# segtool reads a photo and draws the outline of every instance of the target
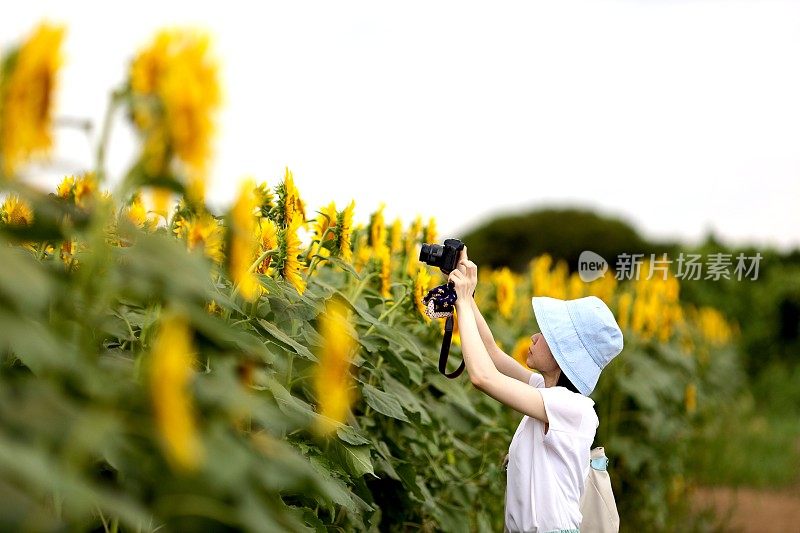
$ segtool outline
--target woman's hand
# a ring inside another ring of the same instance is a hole
[[[473,296],[477,283],[477,265],[468,259],[466,245],[461,253],[461,256],[457,265],[456,269],[452,271],[448,277],[448,281],[453,281],[457,297],[456,305],[458,306],[459,302],[468,304]]]

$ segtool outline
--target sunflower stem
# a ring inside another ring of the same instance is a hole
[[[121,102],[124,94],[120,89],[112,91],[111,98],[107,107],[103,122],[100,138],[96,153],[96,163],[95,174],[98,181],[98,185],[104,181],[106,174],[105,167],[107,148],[110,138],[114,115],[117,108]]]
[[[373,272],[363,277],[361,281],[357,284],[352,294],[350,295],[349,299],[354,305],[358,297],[365,287],[367,282],[371,279],[375,277],[379,273]]]
[[[313,258],[307,274],[307,278],[310,278],[319,262],[321,262],[320,256],[316,253]]]
[[[318,253],[313,256],[312,262],[309,268],[308,272],[307,277],[310,278],[313,272],[320,262],[325,258]],[[326,239],[327,235],[332,231],[332,226],[329,225],[325,230],[320,238],[318,242],[321,250],[322,244]],[[313,247],[316,240],[311,242],[312,243],[306,256],[306,260],[308,260],[308,255]]]
[[[403,302],[408,292],[405,288],[405,286],[403,286],[405,292],[404,293],[401,298],[398,299],[390,308],[380,315],[377,322],[381,322],[384,320],[394,312]],[[372,332],[375,327],[373,323],[367,330],[364,335],[367,336]]]
[[[275,249],[271,249],[263,252],[248,268],[247,273],[252,273],[261,262],[269,255],[274,255],[279,250]],[[235,284],[233,288],[230,298],[233,301],[238,294],[240,289],[239,284]]]
[[[310,278],[313,272],[317,265],[323,261],[328,259],[328,258],[319,254],[315,254],[312,259],[312,263],[307,274],[307,279],[311,279]]]
[[[313,239],[305,255],[308,261],[311,251],[314,247],[314,243],[318,243],[321,248],[321,245],[325,240],[328,234],[332,231],[332,227],[329,225],[325,230],[319,239]]]
[[[248,273],[253,272],[260,263],[269,255],[273,255],[277,253],[279,249],[275,248],[276,249],[271,249],[263,252],[248,268]]]

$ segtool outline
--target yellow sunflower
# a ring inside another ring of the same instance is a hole
[[[402,221],[398,218],[396,218],[393,223],[391,227],[390,248],[392,254],[397,254],[403,250],[403,232]]]
[[[278,197],[278,203],[272,218],[282,227],[288,226],[291,221],[296,218],[300,219],[301,225],[305,223],[306,216],[304,203],[300,197],[298,189],[295,185],[292,172],[286,166],[283,182],[277,187]]]
[[[416,249],[422,229],[422,219],[418,215],[410,225],[405,237],[404,247],[405,247],[406,270],[407,274],[411,277],[415,276],[419,264],[418,257],[416,254]]]
[[[425,243],[430,243],[428,244],[436,243],[437,239],[438,239],[437,226],[435,218],[431,217],[427,225],[424,230],[424,234],[423,238]]]
[[[278,230],[276,225],[271,219],[261,216],[258,220],[258,231],[261,248],[262,253],[270,250],[274,250],[278,248]],[[268,254],[257,267],[256,272],[263,274],[268,274],[269,267],[272,259]]]
[[[261,216],[267,216],[274,205],[274,199],[272,191],[269,188],[266,182],[262,182],[256,187],[255,192],[257,203],[260,209]]]
[[[315,221],[312,250],[310,256],[319,255],[327,258],[330,254],[330,250],[323,247],[323,235],[326,241],[334,239],[333,228],[337,222],[337,213],[335,203],[331,202],[327,207],[321,209]],[[331,227],[331,231],[327,230]]]
[[[373,254],[373,248],[368,243],[369,236],[360,223],[355,230],[356,237],[355,246],[355,252],[354,265],[356,270],[360,272],[369,262]]]
[[[189,390],[194,372],[193,367],[194,357],[190,331],[186,319],[180,315],[170,314],[161,319],[161,323],[151,352],[150,387],[156,424],[160,434],[166,457],[175,469],[192,471],[198,468],[203,458],[203,450],[196,424],[191,395]]]
[[[497,306],[501,315],[506,318],[510,318],[513,312],[516,301],[516,283],[514,275],[506,266],[492,274],[493,279],[496,290]]]
[[[281,231],[280,235],[282,235],[281,252],[283,259],[283,264],[281,270],[281,275],[301,294],[305,291],[306,283],[302,273],[303,266],[301,261],[298,257],[302,251],[302,244],[297,232],[303,223],[300,214],[295,214],[285,229]]]
[[[58,197],[66,199],[71,199],[72,197],[75,180],[74,176],[65,176],[62,180],[58,186],[57,185],[56,193]]]
[[[242,185],[240,193],[231,211],[230,230],[232,234],[230,239],[229,266],[231,277],[245,299],[252,301],[260,295],[260,285],[258,279],[249,267],[256,258],[259,247],[257,236],[257,220],[254,214],[257,204],[254,192],[255,187],[253,182],[248,180]]]
[[[391,270],[392,266],[391,259],[391,255],[389,247],[384,243],[374,248],[374,258],[378,260],[379,266],[380,293],[383,298],[387,299],[391,298]]]
[[[98,189],[98,184],[94,172],[88,172],[76,178],[74,182],[73,192],[75,204],[81,207],[87,207],[92,201]]]
[[[376,248],[379,246],[386,244],[387,234],[383,212],[386,204],[382,204],[377,211],[371,215],[368,232],[369,236],[369,246]]]
[[[338,424],[346,421],[347,415],[354,400],[354,382],[350,373],[351,359],[357,344],[348,332],[353,329],[347,327],[348,309],[340,301],[330,301],[320,319],[320,333],[324,341],[314,375],[314,384],[315,394],[318,401],[319,416],[316,429],[319,434],[326,435],[335,430]]]
[[[424,297],[432,287],[432,278],[426,266],[420,265],[418,268],[417,274],[414,278],[414,301],[415,307],[422,317],[429,323],[431,319],[427,315],[425,306],[423,302]]]
[[[52,146],[53,102],[57,84],[58,71],[62,63],[61,47],[65,31],[63,27],[43,23],[37,27],[27,41],[4,58],[0,70],[0,160],[2,173],[7,176],[13,175],[19,166],[31,157],[48,154]]]
[[[223,229],[218,220],[208,213],[203,213],[189,219],[181,219],[176,222],[174,231],[177,235],[186,240],[188,249],[193,250],[201,246],[205,255],[213,260],[216,264],[221,264],[224,259],[223,248],[224,238]]]
[[[335,247],[336,252],[342,260],[348,263],[352,262],[352,245],[351,241],[352,231],[353,215],[355,204],[352,199],[348,206],[342,211],[338,213],[336,225],[334,229]]]
[[[130,204],[125,210],[125,215],[130,222],[137,227],[151,231],[157,227],[158,223],[158,217],[153,213],[149,213],[142,199],[141,194],[137,193],[132,199]]]
[[[26,226],[31,224],[34,218],[33,211],[29,203],[21,199],[16,195],[9,195],[5,200],[0,211],[2,222],[8,225],[15,226]]]
[[[528,368],[527,363],[528,350],[531,346],[531,342],[530,337],[521,337],[516,343],[511,354],[514,359],[524,367]]]
[[[217,63],[210,53],[210,41],[208,36],[200,32],[182,29],[159,31],[152,43],[138,53],[131,65],[129,81],[132,95],[132,116],[135,125],[144,136],[143,160],[148,174],[155,175],[165,172],[172,152],[187,167],[189,179],[186,185],[190,198],[201,202],[204,197],[207,169],[211,154],[211,141],[215,128],[214,116],[221,102],[221,94]]]
[[[57,196],[66,200],[73,202],[80,207],[85,208],[90,205],[98,191],[98,184],[94,172],[87,172],[78,176],[68,176],[64,177],[57,187],[56,192]]]

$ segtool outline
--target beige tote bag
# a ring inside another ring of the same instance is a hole
[[[591,450],[589,472],[585,481],[585,488],[580,503],[580,509],[583,518],[580,528],[580,533],[618,533],[620,521],[609,475],[607,470],[608,460],[605,455],[603,447],[597,447]],[[509,455],[505,454],[502,465],[507,470]]]
[[[597,447],[591,450],[591,456],[589,473],[585,481],[585,489],[580,502],[580,509],[583,517],[580,529],[580,533],[618,533],[620,521],[609,475],[607,470],[608,460],[605,455],[603,447]]]

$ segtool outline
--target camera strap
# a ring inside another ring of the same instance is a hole
[[[439,360],[439,372],[451,380],[457,377],[465,370],[465,363],[463,360],[458,368],[454,372],[447,374],[446,368],[451,342],[454,323],[454,304],[457,298],[454,287],[453,281],[444,284],[431,289],[423,299],[423,302],[426,306],[426,314],[431,318],[446,318],[444,335]]]
[[[448,374],[446,371],[447,360],[448,360],[454,322],[454,318],[452,314],[446,318],[445,327],[445,331],[441,348],[438,367],[441,374],[450,379],[455,379],[465,370],[465,363],[463,359],[458,369]]]

